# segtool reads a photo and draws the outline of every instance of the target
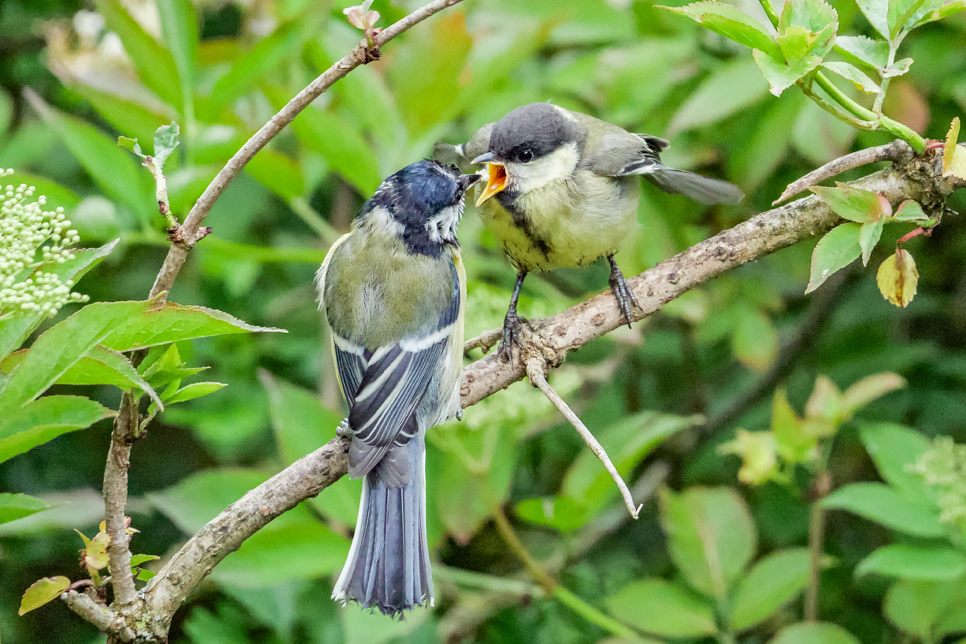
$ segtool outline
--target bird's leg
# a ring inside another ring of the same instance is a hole
[[[642,310],[641,306],[630,287],[617,264],[614,255],[610,253],[607,257],[611,267],[609,282],[612,292],[617,300],[619,308],[629,328],[631,327],[631,305]]]
[[[498,355],[505,355],[512,365],[512,344],[520,345],[518,337],[519,326],[528,320],[517,315],[517,309],[518,300],[521,288],[527,273],[525,270],[520,270],[517,275],[516,283],[512,294],[511,299],[505,318],[503,329],[503,335],[501,344],[498,350]]]
[[[345,418],[339,425],[336,429],[336,435],[341,437],[352,438],[354,434],[349,425],[348,418]]]

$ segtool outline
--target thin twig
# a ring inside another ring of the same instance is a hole
[[[125,391],[122,395],[120,410],[114,424],[103,480],[106,531],[110,539],[107,551],[110,563],[116,610],[123,616],[132,614],[139,608],[140,600],[137,594],[130,562],[132,557],[130,549],[125,516],[128,493],[128,475],[131,447],[139,429],[138,396]]]
[[[634,519],[638,518],[642,504],[636,505],[627,486],[606,452],[590,431],[566,403],[552,388],[547,382],[542,361],[537,358],[530,358],[527,363],[527,374],[532,384],[541,390],[544,394],[573,426],[593,452],[601,461],[620,491],[629,512]]]
[[[816,475],[815,484],[815,495],[810,512],[809,535],[809,579],[806,594],[804,613],[804,620],[810,622],[818,621],[819,615],[819,597],[822,561],[824,554],[825,511],[820,502],[831,492],[832,484],[831,474],[824,469]]]
[[[495,329],[481,333],[480,335],[465,342],[464,347],[464,355],[468,355],[470,351],[477,348],[481,349],[484,354],[488,353],[489,349],[496,345],[502,337],[502,329]]]
[[[356,68],[373,60],[373,51],[364,39],[353,51],[338,61],[295,96],[247,141],[216,176],[193,206],[180,229],[183,243],[172,245],[151,291],[151,297],[155,297],[164,292],[169,292],[190,250],[202,236],[200,227],[211,208],[232,180],[241,173],[245,165],[270,141],[302,111],[334,83]],[[374,42],[376,50],[415,25],[436,13],[458,3],[463,0],[434,0],[375,35]]]
[[[61,595],[69,608],[102,631],[115,633],[120,641],[129,642],[135,640],[135,634],[125,623],[122,617],[106,606],[95,601],[85,593],[74,590],[70,590]]]
[[[840,157],[826,164],[791,183],[772,205],[776,206],[791,197],[825,180],[849,170],[871,163],[883,161],[900,161],[909,159],[913,152],[910,146],[904,141],[898,139],[888,144],[862,150]]]

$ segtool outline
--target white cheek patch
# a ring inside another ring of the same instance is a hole
[[[397,237],[401,237],[404,231],[404,225],[394,219],[387,209],[381,206],[377,206],[370,211],[368,217],[374,226],[388,231]]]
[[[446,208],[434,217],[428,220],[425,226],[431,240],[438,243],[452,242],[456,240],[456,232],[464,210],[464,203],[462,200],[457,204]]]
[[[507,174],[510,179],[510,186],[516,193],[523,194],[540,188],[552,182],[569,179],[575,171],[578,163],[577,143],[572,142],[559,148],[552,153],[527,163],[515,163],[509,162],[505,164]]]

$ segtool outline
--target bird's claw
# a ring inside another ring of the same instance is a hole
[[[527,323],[527,319],[518,315],[513,311],[508,311],[504,321],[502,337],[497,355],[506,358],[512,366],[513,362],[512,351],[513,344],[522,349],[522,345],[519,339],[520,334],[519,329],[522,324]]]
[[[616,263],[612,263],[612,269],[609,281],[612,292],[616,299],[620,310],[626,324],[631,328],[631,308],[635,307],[640,310],[644,310],[643,309]]]
[[[352,431],[349,425],[348,418],[346,418],[339,424],[336,430],[336,435],[342,437],[347,438],[351,438],[353,435]]]

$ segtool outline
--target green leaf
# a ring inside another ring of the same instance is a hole
[[[208,395],[224,388],[228,384],[215,382],[200,382],[190,384],[180,389],[170,397],[166,398],[166,402],[170,405],[190,400]]]
[[[155,165],[158,169],[162,169],[166,160],[179,144],[178,138],[180,131],[178,124],[173,121],[168,124],[161,126],[156,130],[153,136],[153,157]]]
[[[883,604],[883,612],[889,621],[902,630],[910,633],[923,642],[935,641],[934,632],[936,625],[940,623],[962,585],[962,581],[948,582],[901,580],[891,586],[887,592]]]
[[[44,501],[24,494],[6,493],[0,493],[0,524],[7,523],[36,513],[51,507]]]
[[[262,470],[235,468],[218,468],[198,471],[182,479],[178,483],[159,492],[146,494],[147,501],[186,534],[194,534],[229,505],[268,479],[270,473]]]
[[[147,582],[156,576],[157,573],[142,568],[138,570],[136,577],[137,580]]]
[[[61,576],[50,578],[44,578],[31,585],[24,593],[18,615],[23,615],[58,598],[69,587],[71,582],[68,578]]]
[[[268,36],[259,41],[252,49],[234,61],[228,73],[218,78],[204,107],[206,117],[214,121],[220,113],[234,101],[250,92],[263,80],[268,78],[286,61],[293,57],[309,39],[318,34],[320,28],[322,13],[318,11],[308,11],[302,16],[276,29]],[[286,97],[282,104],[288,101]]]
[[[830,275],[845,267],[861,255],[862,250],[859,241],[860,224],[855,223],[846,223],[838,226],[825,235],[817,244],[812,255],[810,280],[805,292],[807,294],[815,290],[827,280]]]
[[[447,12],[413,30],[406,47],[398,49],[387,73],[390,85],[393,89],[398,107],[411,138],[415,140],[440,122],[440,108],[453,102],[463,89],[471,85],[472,73],[467,73],[466,64],[474,40],[467,30],[465,12],[458,8],[454,11]]]
[[[784,388],[776,389],[773,399],[771,421],[771,429],[775,436],[778,452],[784,460],[790,463],[804,463],[813,460],[816,454],[815,449],[817,442],[816,437],[804,431],[803,425],[788,401],[786,392]]]
[[[782,59],[782,53],[777,44],[761,23],[731,5],[709,0],[693,3],[683,7],[660,7],[689,18],[711,30],[727,38],[752,49],[760,50],[776,59]]]
[[[732,336],[732,350],[741,363],[759,372],[766,370],[773,364],[778,355],[778,335],[768,315],[761,311],[747,305],[736,308],[735,323]]]
[[[753,50],[753,58],[770,86],[769,91],[776,96],[780,96],[784,90],[794,84],[801,78],[819,66],[822,61],[822,57],[815,55],[809,55],[790,63],[777,60],[758,50]]]
[[[869,376],[851,385],[842,395],[841,402],[842,406],[841,413],[844,418],[849,418],[857,411],[871,402],[883,396],[906,386],[906,380],[897,374],[887,372]]]
[[[887,41],[891,39],[888,23],[889,4],[889,0],[857,0],[857,4],[870,23]]]
[[[779,21],[779,45],[790,33],[797,33],[801,29],[813,37],[805,39],[800,35],[794,38],[800,44],[807,44],[805,48],[795,47],[795,58],[787,59],[787,63],[793,63],[800,59],[813,54],[820,57],[827,55],[832,48],[838,26],[838,17],[836,11],[828,4],[822,0],[787,0],[784,5]],[[781,49],[786,52],[787,45]]]
[[[822,67],[831,71],[841,76],[851,82],[855,87],[864,92],[870,94],[877,94],[880,90],[879,85],[859,69],[847,62],[828,62],[823,62]]]
[[[257,153],[245,167],[246,172],[267,188],[285,200],[290,200],[302,195],[305,190],[305,185],[301,167],[297,162],[284,155],[269,149],[263,149]]]
[[[130,316],[110,332],[103,340],[102,344],[117,351],[125,351],[196,338],[230,334],[254,332],[271,332],[286,333],[286,330],[251,325],[220,311],[198,306],[184,306],[168,302],[160,308],[145,307]],[[152,304],[151,303],[114,303],[117,304]]]
[[[737,631],[748,629],[760,623],[775,613],[785,604],[795,599],[807,585],[809,574],[809,551],[803,548],[775,551],[757,562],[739,583],[735,592],[730,620],[730,627]]]
[[[930,538],[940,538],[946,535],[945,527],[939,521],[939,514],[936,508],[908,500],[891,488],[881,483],[863,482],[843,486],[821,501],[822,508],[831,509],[841,509],[857,514],[892,529],[915,536]]]
[[[888,214],[880,196],[873,192],[838,182],[836,187],[813,186],[808,189],[815,193],[826,203],[830,206],[835,213],[848,220],[859,223],[874,222]]]
[[[925,547],[902,544],[891,544],[879,548],[865,558],[856,566],[854,575],[858,577],[873,573],[882,575],[907,579],[932,581],[955,580],[966,574],[966,555],[950,547]]]
[[[741,575],[754,554],[757,538],[755,527],[744,500],[733,489],[693,487],[678,494],[666,489],[660,492],[661,524],[667,536],[669,553],[686,580],[696,589],[710,596],[724,598],[733,584]]]
[[[840,626],[831,623],[815,622],[804,622],[783,628],[774,638],[770,640],[768,644],[860,644],[859,640]]]
[[[553,496],[555,497],[533,498],[525,499],[517,503],[515,507],[515,513],[520,518],[535,524],[550,527],[563,532],[569,532],[583,527],[592,518],[584,505],[567,496]]]
[[[90,304],[48,330],[36,340],[20,366],[12,374],[0,399],[0,419],[41,394],[56,381],[83,356],[98,344],[105,343],[108,337],[130,320],[139,320],[152,304],[151,302],[114,302]]]
[[[888,23],[892,37],[896,38],[903,29],[912,29],[918,21],[930,13],[941,8],[946,0],[889,0],[888,17]]]
[[[118,148],[113,138],[106,135],[92,125],[75,117],[62,113],[46,104],[38,95],[30,93],[30,102],[47,125],[55,131],[80,164],[110,197],[130,207],[144,223],[148,222],[156,207],[153,195],[154,191],[148,184],[149,175],[142,173],[132,159]]]
[[[863,36],[836,36],[835,45],[845,52],[844,57],[857,64],[862,64],[877,69],[887,66],[889,48],[888,43]]]
[[[124,46],[125,51],[131,59],[142,82],[170,105],[180,109],[184,102],[176,63],[171,53],[143,29],[130,15],[119,0],[94,0],[95,9],[104,17],[108,29],[118,34]]]
[[[930,442],[923,434],[900,425],[885,423],[863,424],[859,427],[859,434],[863,444],[874,462],[881,477],[906,498],[921,503],[935,503],[935,493],[924,481],[922,476],[910,469],[930,447]]]
[[[199,39],[197,19],[191,0],[157,0],[156,4],[161,25],[162,38],[167,49],[173,57],[178,74],[184,102],[182,113],[188,115],[191,110],[190,104],[193,100],[193,91],[198,61],[198,45]],[[158,156],[158,149],[156,144],[154,156]],[[159,167],[163,164],[162,160],[157,162]]]
[[[715,634],[717,630],[713,609],[708,603],[677,584],[658,578],[650,578],[633,582],[605,600],[609,612],[620,620],[647,632],[667,637],[695,638]]]
[[[150,561],[156,560],[160,560],[159,556],[144,554],[133,554],[131,560],[131,566],[132,570],[137,567],[141,565]]]
[[[5,135],[9,129],[13,118],[14,110],[14,105],[12,100],[6,91],[0,90],[0,135]]]
[[[954,0],[946,4],[925,14],[915,22],[914,27],[918,27],[927,23],[944,19],[959,12],[966,10],[966,0]]]
[[[668,129],[670,134],[703,126],[718,122],[731,115],[760,101],[768,93],[768,85],[763,81],[757,66],[753,62],[740,57],[734,62],[720,66],[693,91],[671,120]]]
[[[905,200],[899,206],[892,217],[897,221],[912,222],[921,222],[928,221],[930,217],[926,215],[919,204],[913,200]]]
[[[908,72],[914,61],[910,57],[897,61],[883,70],[881,70],[882,75],[887,78],[895,77],[903,75]]]
[[[44,267],[47,271],[56,274],[64,283],[68,280],[78,281],[114,249],[119,240],[115,240],[99,248],[93,249],[83,249],[72,251],[76,259],[68,260],[63,264]],[[25,341],[29,336],[43,321],[46,317],[42,312],[38,312],[19,316],[4,320],[0,320],[0,359],[5,358]]]
[[[27,404],[17,411],[2,416],[0,422],[0,463],[49,441],[62,434],[86,428],[100,420],[114,416],[115,412],[106,408],[95,402],[83,397],[58,395],[44,397]]]
[[[859,242],[862,253],[862,258],[863,266],[866,266],[873,250],[880,239],[884,224],[885,219],[878,219],[877,221],[863,224],[861,226],[859,236]]]
[[[156,129],[175,118],[176,112],[156,100],[152,103],[142,104],[130,99],[80,83],[67,82],[65,87],[91,105],[115,130],[125,135],[146,141],[150,140]]]

